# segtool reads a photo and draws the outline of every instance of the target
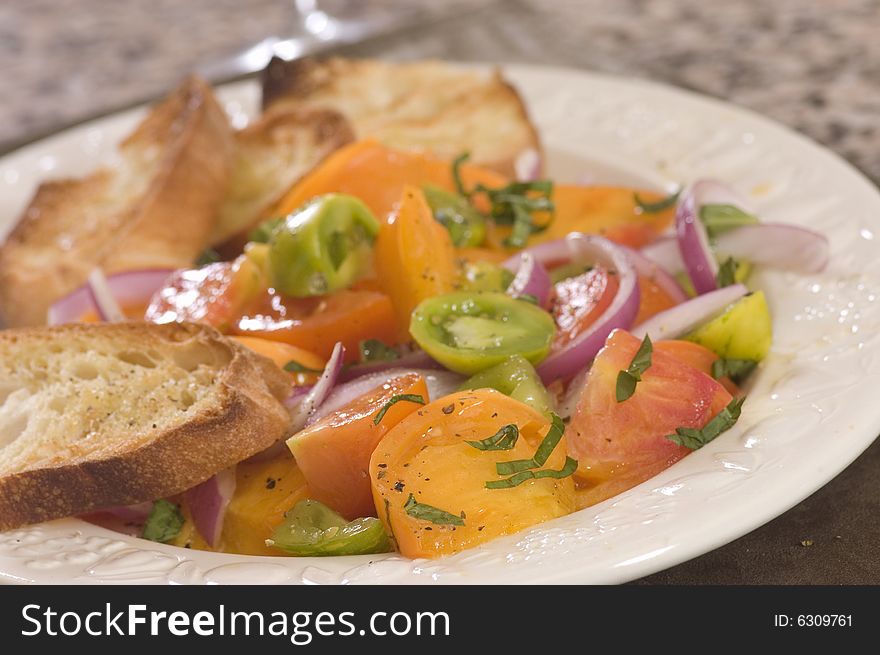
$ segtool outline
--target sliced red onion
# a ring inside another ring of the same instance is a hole
[[[686,270],[695,290],[698,295],[717,289],[718,264],[710,247],[709,239],[706,230],[699,217],[699,208],[692,192],[689,188],[682,196],[677,206],[675,222],[678,244]]]
[[[542,162],[540,154],[537,150],[530,148],[521,152],[514,161],[514,169],[517,181],[527,182],[536,180],[540,177],[542,166]]]
[[[675,278],[656,262],[636,250],[629,248],[625,246],[621,246],[630,258],[637,273],[641,277],[649,279],[659,286],[665,293],[677,303],[685,302],[688,298],[687,294]]]
[[[138,503],[140,504],[130,505],[116,506],[104,509],[100,511],[118,518],[123,521],[140,523],[144,522],[148,518],[153,506],[152,502]]]
[[[344,369],[339,376],[339,382],[346,382],[367,375],[387,370],[404,368],[411,369],[438,369],[443,367],[420,349],[401,353],[399,357],[394,359],[355,364]]]
[[[195,526],[199,533],[211,547],[216,547],[219,543],[226,511],[234,493],[236,485],[236,470],[234,466],[218,473],[204,482],[186,491],[184,495]]]
[[[553,286],[550,276],[542,264],[528,251],[520,253],[520,260],[513,279],[507,289],[507,294],[515,298],[519,298],[523,296],[533,296],[540,307],[547,307],[549,303]]]
[[[770,223],[762,223],[753,225],[746,225],[720,235],[716,241],[716,251],[739,259],[744,259],[758,265],[805,274],[818,273],[825,269],[830,259],[830,246],[827,237],[817,232],[797,225]]]
[[[147,304],[152,296],[158,289],[162,288],[174,269],[145,269],[117,273],[106,277],[107,286],[118,305],[126,305]],[[48,325],[55,325],[77,321],[90,311],[94,310],[100,312],[93,297],[92,288],[88,284],[81,287],[55,302],[48,311],[47,320]]]
[[[755,209],[751,200],[747,197],[724,183],[714,179],[702,179],[692,184],[689,191],[694,198],[698,209],[706,205],[731,205],[749,214],[755,214]]]
[[[658,239],[652,243],[641,248],[639,252],[644,256],[656,263],[664,270],[668,273],[673,276],[685,271],[685,266],[681,256],[681,253],[676,236],[666,236]]]
[[[317,383],[304,394],[297,394],[295,389],[286,403],[291,412],[291,430],[295,432],[302,429],[310,415],[320,407],[330,394],[337,383],[343,364],[345,349],[341,342],[337,342],[327,363]]]
[[[384,384],[393,378],[412,373],[420,374],[425,380],[429,395],[428,401],[430,402],[456,391],[465,379],[463,376],[444,370],[393,368],[359,377],[349,382],[337,386],[324,403],[309,416],[306,422],[307,427],[358,398]]]
[[[618,275],[618,291],[608,307],[589,328],[563,348],[553,352],[536,368],[545,384],[557,379],[569,379],[584,368],[596,355],[613,329],[620,328],[628,329],[637,315],[640,297],[637,276],[630,259],[620,246],[603,237],[572,232],[563,241],[562,247],[569,251],[568,260],[601,265]],[[541,256],[538,251],[547,255],[559,248],[559,241],[540,244],[529,251],[541,262]]]
[[[123,311],[113,295],[106,277],[100,268],[96,268],[88,275],[87,286],[92,300],[101,320],[107,322],[120,322],[125,320],[125,316]]]
[[[747,294],[748,290],[743,284],[735,284],[698,296],[672,308],[659,313],[631,330],[632,334],[641,340],[648,333],[653,340],[675,339],[689,333],[702,324],[714,318],[725,310],[731,304]]]

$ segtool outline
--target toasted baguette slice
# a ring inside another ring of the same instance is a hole
[[[263,73],[263,108],[280,106],[330,108],[342,113],[353,126],[357,138],[373,137],[391,147],[406,150],[427,150],[450,160],[465,151],[470,152],[472,162],[512,176],[517,155],[528,149],[540,150],[538,135],[517,92],[498,72],[486,73],[463,69],[437,61],[398,63],[374,60],[357,60],[333,58],[322,61],[307,59],[290,62],[274,58]]]
[[[354,139],[354,133],[345,118],[337,112],[326,109],[289,109],[281,107],[267,111],[260,119],[235,134],[235,155],[230,185],[220,210],[219,219],[212,236],[212,245],[222,244],[237,234],[246,234],[265,217],[266,212],[277,204],[283,194],[300,178],[330,153]],[[240,253],[241,242],[235,245]]]
[[[85,178],[54,181],[42,184],[14,230],[0,250],[0,321],[9,326],[29,326],[45,324],[47,308],[53,301],[83,284],[91,270],[100,265],[108,274],[122,269],[189,266],[208,243],[229,178],[232,154],[232,136],[227,117],[214,98],[209,86],[192,76],[172,94],[152,109],[136,130],[120,145],[120,165],[96,172]]]
[[[226,468],[266,448],[285,436],[290,418],[281,401],[290,387],[286,375],[267,359],[253,353],[206,326],[191,324],[120,323],[9,330],[0,333],[0,531],[113,506],[143,502],[182,492]]]

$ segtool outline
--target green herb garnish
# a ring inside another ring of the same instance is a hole
[[[362,362],[389,361],[400,358],[400,354],[391,347],[387,345],[378,339],[368,339],[359,342],[360,358]]]
[[[707,204],[700,207],[699,217],[706,229],[709,237],[713,239],[721,234],[741,226],[759,223],[757,218],[733,205],[721,204]]]
[[[214,248],[207,248],[199,255],[196,261],[196,266],[200,267],[221,261],[221,256]]]
[[[456,515],[430,505],[417,502],[414,495],[411,492],[404,506],[405,513],[417,519],[425,520],[438,525],[446,525],[465,526],[465,521],[460,515]]]
[[[644,372],[649,369],[652,363],[652,357],[653,347],[649,336],[646,335],[639,348],[635,354],[629,366],[626,370],[621,370],[618,374],[616,385],[616,399],[618,403],[622,402],[630,398],[633,394],[636,388],[637,383],[641,381],[641,377]]]
[[[732,285],[736,282],[735,276],[738,266],[736,261],[732,257],[728,257],[720,266],[716,279],[719,288],[721,288]]]
[[[143,527],[142,538],[161,543],[168,543],[178,536],[184,524],[185,520],[178,505],[163,499],[154,502],[152,509]]]
[[[324,371],[315,369],[309,368],[293,360],[291,360],[284,365],[283,368],[286,371],[291,373],[320,374]]]
[[[398,402],[404,401],[417,403],[423,405],[427,404],[423,396],[416,394],[399,394],[391,397],[389,400],[376,415],[374,419],[374,425],[378,425],[386,413],[392,406]]]
[[[759,362],[749,359],[719,359],[713,362],[711,370],[712,377],[717,380],[726,376],[737,384],[747,377],[755,368]]]
[[[496,470],[499,475],[507,475],[517,473],[526,470],[539,468],[545,464],[563,436],[564,430],[564,423],[561,417],[554,413],[550,415],[552,422],[551,427],[534,454],[533,458],[526,460],[516,460],[496,463]]]
[[[681,189],[677,190],[665,198],[655,202],[648,202],[642,199],[636,191],[633,196],[636,206],[644,213],[659,213],[675,205],[681,193]]]
[[[268,243],[272,237],[277,228],[284,222],[284,218],[280,217],[275,217],[265,221],[249,233],[248,239],[252,242],[261,243]]]
[[[470,192],[464,188],[460,170],[461,164],[468,159],[470,153],[463,153],[452,162],[452,174],[458,194],[472,201],[474,196],[481,194],[486,197],[490,205],[490,216],[497,225],[512,225],[511,235],[505,240],[505,245],[512,248],[521,248],[525,246],[528,238],[531,234],[545,230],[549,224],[535,225],[534,212],[542,211],[551,213],[551,221],[555,206],[552,200],[553,182],[549,180],[541,180],[525,182],[514,182],[499,188],[490,188],[478,183]]]
[[[558,470],[548,469],[544,469],[536,471],[532,470],[528,470],[522,471],[506,479],[494,481],[487,481],[484,486],[489,489],[494,489],[511,488],[517,486],[530,479],[552,478],[561,479],[572,475],[577,469],[577,460],[567,456],[563,468]]]
[[[519,428],[514,424],[508,424],[499,429],[497,433],[490,437],[479,441],[466,441],[466,443],[480,450],[487,451],[510,450],[515,446],[519,436]]]
[[[737,421],[741,413],[741,406],[746,398],[734,398],[724,409],[701,429],[686,428],[680,427],[676,429],[676,433],[665,436],[669,440],[693,450],[699,449],[732,427]]]

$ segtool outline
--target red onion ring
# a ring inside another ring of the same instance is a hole
[[[216,547],[220,541],[226,510],[233,496],[236,486],[236,466],[229,468],[219,472],[204,482],[184,492],[186,502],[196,528],[199,533],[211,547]]]
[[[528,148],[520,153],[516,158],[514,162],[514,170],[517,181],[528,182],[536,180],[540,177],[542,166],[542,161],[540,153],[536,149]]]
[[[143,523],[148,518],[153,506],[152,502],[138,503],[140,504],[130,505],[116,506],[100,510],[101,513],[109,514],[123,521],[137,523]]]
[[[639,250],[640,254],[659,265],[663,270],[673,276],[681,272],[685,272],[685,268],[676,236],[664,236],[649,244],[643,247]]]
[[[617,293],[609,306],[588,329],[563,348],[553,352],[536,368],[545,384],[557,379],[568,379],[575,375],[591,361],[602,347],[608,335],[613,329],[620,328],[628,329],[637,315],[640,297],[637,276],[630,259],[620,246],[603,237],[578,233],[571,233],[563,240],[545,243],[529,249],[537,261],[558,254],[561,242],[570,260],[601,264],[618,275],[619,284]]]
[[[145,269],[121,272],[107,276],[106,281],[113,298],[121,305],[148,303],[153,294],[164,285],[169,276],[173,273],[175,269]],[[48,311],[47,318],[48,325],[76,322],[91,310],[99,311],[93,298],[89,285],[84,285],[55,302]]]
[[[716,241],[716,250],[737,259],[745,259],[757,265],[786,270],[804,274],[818,273],[825,269],[830,259],[830,245],[827,237],[817,232],[797,225],[770,223],[763,223],[752,225],[746,225],[720,235]]]
[[[87,281],[87,287],[93,303],[101,320],[107,322],[120,322],[125,320],[125,316],[123,311],[116,300],[110,288],[106,277],[100,268],[95,268],[89,275]]]
[[[514,272],[515,276],[507,289],[507,294],[515,298],[519,298],[527,295],[535,298],[538,306],[546,308],[550,300],[553,287],[551,279],[547,271],[542,264],[535,259],[534,255],[527,251],[523,251],[520,255],[518,266]]]
[[[295,389],[285,403],[291,411],[291,431],[296,432],[302,429],[310,415],[317,410],[330,394],[337,383],[343,364],[345,348],[341,342],[337,342],[327,363],[317,383],[304,394]]]
[[[349,382],[337,386],[326,400],[307,419],[305,426],[309,426],[321,419],[394,378],[411,373],[419,374],[425,379],[429,395],[428,401],[430,402],[456,391],[466,378],[450,371],[406,368],[393,368],[359,377]]]
[[[748,290],[743,284],[734,284],[693,298],[681,304],[659,313],[632,329],[631,333],[641,340],[646,334],[650,334],[653,340],[675,339],[690,332],[700,325],[722,313],[729,305],[747,294]]]
[[[684,193],[677,206],[675,220],[677,239],[682,259],[689,277],[697,294],[703,294],[717,289],[718,264],[711,249],[707,232],[698,215],[699,208],[692,188]]]
[[[650,280],[656,284],[671,298],[677,303],[685,302],[689,297],[676,279],[659,264],[638,251],[624,246],[620,246],[630,258],[636,271],[639,276]]]
[[[397,359],[378,361],[355,364],[344,369],[339,376],[339,382],[347,382],[363,376],[387,370],[404,368],[409,369],[438,369],[442,366],[421,350],[414,350],[402,354]]]

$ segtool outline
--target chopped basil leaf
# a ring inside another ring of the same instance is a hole
[[[221,261],[221,258],[218,252],[212,248],[207,248],[199,255],[196,261],[196,266],[200,267]]]
[[[496,463],[496,472],[500,475],[507,475],[517,473],[526,470],[539,468],[546,463],[553,451],[560,441],[564,432],[564,423],[561,418],[556,413],[551,414],[552,424],[547,434],[538,447],[533,458],[526,460],[517,460]]]
[[[256,228],[250,232],[248,237],[249,241],[259,243],[267,243],[271,240],[272,236],[276,230],[285,220],[281,217],[275,217],[263,222]]]
[[[707,204],[700,207],[699,217],[705,227],[710,238],[714,238],[723,233],[744,225],[755,224],[759,222],[757,218],[733,205],[721,204]]]
[[[324,371],[315,369],[309,368],[293,360],[291,360],[284,365],[283,368],[286,372],[294,373],[321,374]]]
[[[375,425],[379,424],[386,413],[391,407],[398,402],[404,401],[417,403],[423,405],[427,404],[423,396],[416,394],[399,394],[391,397],[389,400],[376,415],[373,421]]]
[[[637,207],[645,213],[659,213],[675,205],[681,193],[681,188],[665,198],[655,202],[647,202],[642,199],[636,191],[633,195],[634,200]]]
[[[497,433],[490,437],[479,441],[466,441],[466,443],[480,450],[486,451],[509,450],[515,446],[519,436],[519,428],[514,424],[508,424],[499,429]]]
[[[629,399],[634,393],[637,383],[641,381],[641,375],[651,367],[653,347],[649,336],[647,334],[639,348],[635,354],[628,368],[619,372],[616,385],[616,399],[618,403]]]
[[[506,479],[494,481],[487,481],[484,486],[489,489],[496,489],[511,488],[517,486],[530,479],[552,478],[557,479],[561,479],[572,475],[577,469],[577,460],[567,456],[563,468],[558,470],[548,469],[544,469],[536,471],[532,470],[528,470],[522,471]]]
[[[716,380],[726,376],[736,383],[740,382],[748,376],[755,368],[758,362],[750,359],[719,359],[712,363],[711,375]]]
[[[746,398],[734,398],[724,409],[701,429],[678,427],[675,434],[666,435],[666,438],[675,443],[694,450],[698,449],[710,442],[733,426],[737,421],[741,413],[741,406]]]
[[[361,362],[389,361],[400,358],[399,353],[389,346],[377,339],[368,339],[359,342],[360,355]]]
[[[461,176],[461,165],[470,158],[470,152],[463,152],[457,157],[455,159],[452,164],[452,177],[458,194],[466,198],[470,198],[471,192],[468,192],[465,188]]]
[[[462,517],[448,512],[430,505],[417,502],[414,495],[411,492],[404,506],[405,513],[417,519],[425,520],[438,525],[447,525],[464,526],[465,522]]]
[[[178,536],[184,524],[185,520],[178,505],[163,499],[154,502],[152,509],[143,527],[142,538],[162,543],[168,543]]]
[[[717,276],[717,283],[719,288],[721,288],[732,285],[736,282],[736,273],[738,266],[737,262],[732,257],[728,257],[720,266]]]

